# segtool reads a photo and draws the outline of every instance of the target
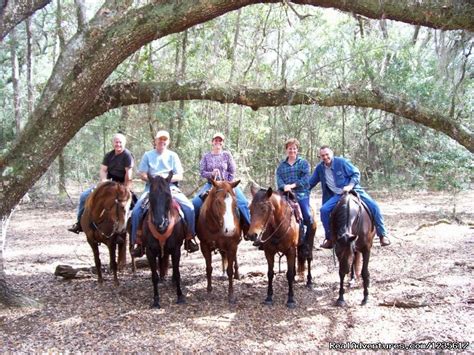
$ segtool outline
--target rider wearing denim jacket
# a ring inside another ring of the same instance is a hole
[[[333,241],[330,233],[330,214],[341,197],[343,192],[353,190],[357,192],[362,200],[366,203],[373,215],[377,235],[379,236],[381,245],[386,246],[390,244],[384,224],[383,216],[378,205],[363,189],[360,185],[360,170],[343,157],[335,157],[333,151],[327,146],[320,147],[320,155],[321,161],[316,167],[312,175],[309,180],[310,188],[311,189],[321,182],[322,196],[322,206],[320,210],[321,219],[325,232],[325,239],[320,247],[330,249],[333,247]]]

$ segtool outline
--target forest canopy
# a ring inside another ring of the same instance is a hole
[[[472,176],[473,78],[472,54],[473,6],[468,1],[438,2],[385,1],[267,1],[112,1],[59,0],[31,2],[37,7],[19,10],[11,17],[10,1],[2,10],[0,65],[0,99],[4,108],[0,113],[1,212],[3,217],[46,171],[40,186],[65,188],[67,180],[85,184],[95,180],[103,153],[109,149],[111,135],[119,130],[127,135],[130,149],[138,160],[150,144],[155,131],[163,127],[172,133],[172,148],[181,155],[186,171],[185,188],[189,194],[199,184],[198,165],[202,153],[208,149],[211,135],[217,130],[225,132],[227,146],[236,158],[240,179],[255,181],[262,185],[272,185],[275,166],[282,157],[284,139],[295,136],[302,142],[301,154],[314,166],[318,161],[318,147],[323,144],[332,145],[337,153],[349,157],[363,171],[363,184],[371,187],[457,189],[467,187]]]

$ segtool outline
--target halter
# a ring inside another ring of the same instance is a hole
[[[274,209],[272,204],[271,204],[269,200],[268,204],[270,204],[271,208],[263,228],[259,235],[260,239],[266,231],[270,219],[273,214]],[[281,221],[274,231],[264,240],[261,239],[261,243],[263,244],[270,240],[275,234],[284,222],[285,218],[282,218]],[[288,231],[291,225],[291,223],[289,223],[287,228],[284,234]],[[289,209],[290,211],[290,222],[291,220],[291,209]]]
[[[98,222],[98,223],[91,221],[92,226],[100,235],[106,239],[109,239],[113,237],[117,232],[117,222],[119,219],[119,212],[118,208],[119,202],[118,195],[118,191],[117,191],[114,205],[116,208],[115,207],[116,213],[116,218],[113,222],[113,229],[111,233],[107,234],[100,229],[99,225],[107,221]],[[103,216],[105,212],[109,212],[111,209],[104,208],[101,212],[99,216],[99,218]]]

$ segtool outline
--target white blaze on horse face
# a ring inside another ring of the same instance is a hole
[[[235,233],[236,227],[234,219],[234,216],[232,204],[233,200],[231,195],[229,194],[228,193],[224,200],[225,206],[224,216],[223,217],[224,221],[223,226],[223,230],[224,236],[231,236]]]

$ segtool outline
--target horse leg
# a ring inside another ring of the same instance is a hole
[[[307,269],[308,267],[307,278],[306,286],[308,289],[312,289],[313,287],[312,277],[311,270],[311,263],[312,259],[308,258],[307,261]]]
[[[294,300],[294,283],[296,272],[296,247],[294,251],[287,254],[287,265],[288,269],[287,272],[288,290],[288,294],[287,307],[291,309],[295,308],[296,304]]]
[[[151,305],[152,308],[160,308],[160,306],[159,301],[160,301],[158,289],[158,281],[159,277],[157,271],[156,255],[154,255],[152,251],[147,248],[146,250],[146,254],[149,265],[151,272],[151,276],[154,296],[153,297],[153,301]]]
[[[116,250],[117,244],[114,242],[110,242],[108,246],[109,251],[110,267],[113,273],[114,277],[114,282],[115,286],[118,286],[119,284],[117,273],[117,267],[116,254]]]
[[[99,256],[99,252],[98,243],[94,242],[93,242],[88,239],[88,242],[92,249],[94,256],[95,267],[96,267],[98,278],[98,283],[101,284],[103,283],[103,279],[102,274],[100,257]]]
[[[205,259],[206,267],[207,287],[207,291],[208,293],[212,292],[212,269],[213,271],[212,264],[212,253],[208,244],[207,242],[201,241],[201,251]]]
[[[220,250],[221,260],[221,265],[222,277],[224,280],[227,276],[227,268],[229,264],[229,262],[225,251]]]
[[[265,255],[267,260],[268,269],[267,274],[268,279],[267,296],[264,302],[264,304],[269,305],[273,305],[273,298],[272,300],[273,294],[273,284],[274,270],[273,272],[274,264],[274,254],[268,253],[270,252],[265,251]]]
[[[240,280],[239,267],[237,257],[237,253],[236,251],[234,262],[234,279],[239,280]]]
[[[370,274],[368,268],[369,261],[370,257],[370,250],[364,252],[363,259],[362,271],[362,275],[364,290],[364,297],[361,303],[361,305],[366,305],[368,300],[368,296],[369,292],[368,291],[370,280]]]
[[[181,254],[181,246],[179,245],[180,246],[176,246],[172,254],[173,277],[176,283],[177,295],[177,304],[182,304],[186,303],[185,298],[182,292],[181,287],[181,279],[180,275],[179,266]]]
[[[236,263],[236,256],[237,252],[236,248],[232,247],[228,249],[226,253],[228,261],[227,270],[227,274],[229,283],[228,290],[228,299],[229,303],[234,304],[236,303],[236,299],[234,293],[233,283],[234,275],[234,263]]]
[[[340,285],[339,292],[339,297],[337,301],[336,305],[340,307],[344,307],[346,304],[344,300],[344,284],[345,272],[341,270],[341,265],[339,268]]]
[[[121,236],[122,240],[118,243],[118,269],[119,271],[123,271],[126,265],[126,249],[127,245],[126,240],[126,234],[124,234]]]

